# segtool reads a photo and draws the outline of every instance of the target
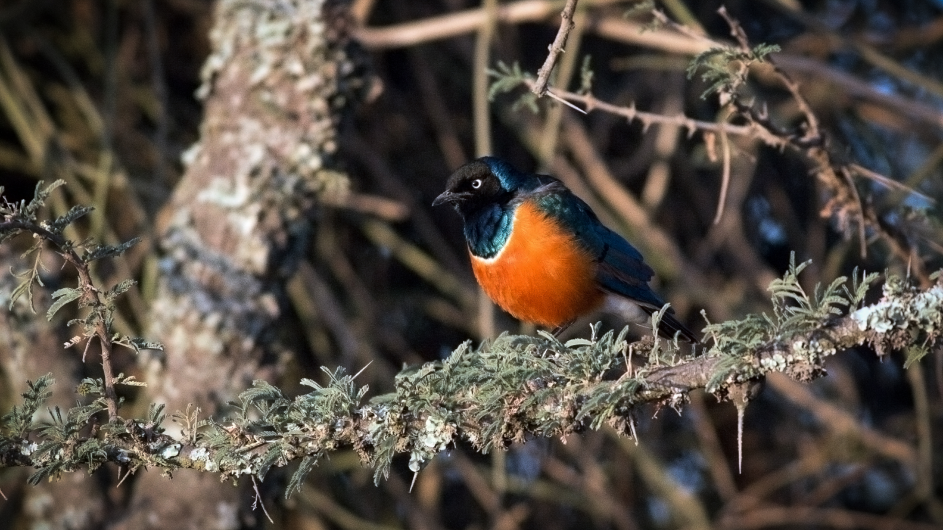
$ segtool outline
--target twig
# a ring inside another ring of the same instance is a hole
[[[676,32],[691,39],[691,41],[700,43],[704,45],[704,49],[711,47],[715,47],[719,45],[716,41],[710,38],[690,27],[686,25],[677,23],[666,15],[661,9],[653,9],[651,12],[655,21],[659,24],[670,28]]]
[[[865,259],[867,255],[866,228],[866,222],[863,216],[859,215],[858,224],[858,232],[861,258]],[[849,188],[852,192],[855,200],[857,204],[862,205],[860,196],[854,183],[851,176],[851,172],[847,169],[843,168],[842,174],[846,179]]]
[[[713,223],[715,225],[719,223],[722,217],[729,187],[731,170],[731,150],[728,136],[725,131],[721,130],[719,134],[721,140],[722,154],[722,179],[717,208]]]
[[[822,82],[839,87],[842,93],[852,98],[860,98],[905,115],[910,119],[930,126],[936,129],[943,127],[943,113],[932,105],[896,94],[883,93],[862,79],[812,58],[781,52],[776,57],[777,64],[792,75],[801,74]],[[709,39],[686,30],[680,32],[676,30],[680,27],[671,22],[669,30],[644,31],[641,24],[618,17],[604,17],[591,19],[588,29],[598,35],[615,41],[679,55],[694,56],[712,47],[725,46],[723,42]]]
[[[583,104],[588,111],[599,110],[624,117],[630,121],[640,120],[646,128],[652,123],[671,124],[687,128],[690,135],[696,131],[732,134],[759,139],[769,146],[779,149],[789,148],[800,153],[813,167],[813,172],[831,191],[832,197],[821,212],[824,216],[843,215],[859,218],[863,224],[874,228],[889,242],[892,249],[901,259],[909,259],[911,245],[874,212],[872,208],[862,202],[855,189],[839,177],[845,167],[833,161],[825,145],[825,139],[819,128],[818,120],[807,101],[799,90],[798,84],[772,62],[775,73],[793,97],[806,119],[805,131],[801,136],[782,129],[773,123],[767,112],[761,112],[732,96],[731,103],[739,114],[748,120],[748,125],[733,125],[695,120],[683,115],[670,117],[636,110],[635,106],[623,107],[597,100],[590,94],[585,95],[564,91],[556,91],[557,95],[569,101]],[[915,272],[924,286],[930,283],[923,266],[918,262]],[[534,80],[525,79],[521,82],[533,90]],[[732,18],[730,23],[737,24]]]
[[[490,61],[490,53],[491,43],[495,30],[499,9],[498,0],[484,0],[483,7],[485,16],[482,18],[476,39],[473,61],[473,113],[475,148],[476,156],[483,156],[493,154],[491,136],[491,123],[488,92],[488,68]],[[490,300],[480,289],[477,294],[477,324],[479,334],[484,337],[494,336],[496,327],[495,320],[495,306]]]
[[[261,506],[263,512],[270,523],[274,524],[273,520],[267,511],[259,489],[255,475],[250,475],[252,481],[255,497],[252,506],[253,511],[258,507],[256,506]]]
[[[549,47],[549,52],[547,57],[538,72],[537,80],[530,90],[539,97],[543,97],[547,93],[550,76],[560,55],[564,52],[568,36],[575,26],[573,19],[578,0],[567,0],[566,4],[561,14],[561,23],[553,42]]]
[[[457,36],[477,31],[483,21],[488,15],[483,7],[440,16],[430,17],[416,21],[379,28],[362,28],[354,32],[354,37],[368,49],[385,49],[411,46],[425,42]],[[524,0],[500,5],[496,11],[496,20],[503,23],[517,23],[544,20],[559,10],[563,2],[550,2],[543,0]],[[603,6],[620,2],[623,0],[583,0],[594,6]]]
[[[82,292],[79,304],[91,307],[91,310],[100,314],[95,330],[94,337],[100,340],[105,398],[110,423],[117,420],[118,400],[114,385],[114,377],[111,361],[111,355],[113,346],[108,322],[109,310],[99,297],[99,289],[95,287],[89,265],[75,250],[72,243],[60,234],[52,232],[34,223],[15,220],[0,222],[0,232],[18,230],[30,232],[58,247],[58,253],[75,268],[79,278],[79,288]],[[89,343],[93,337],[88,337]]]
[[[559,105],[554,105],[547,109],[546,115],[535,151],[541,166],[549,167],[557,150],[562,132],[562,127],[565,108]],[[577,69],[578,52],[585,32],[585,11],[581,11],[574,19],[574,30],[568,40],[571,53],[564,55],[560,62],[555,81],[559,86],[565,87],[569,85]],[[551,98],[561,102],[566,106],[574,108],[585,115],[585,111],[564,100],[548,89],[547,93]]]
[[[637,110],[634,106],[624,107],[596,99],[592,94],[580,94],[564,90],[554,89],[554,93],[564,100],[584,105],[587,113],[597,110],[624,117],[631,122],[638,120],[646,128],[653,124],[664,124],[677,126],[686,129],[690,137],[695,131],[718,133],[756,138],[757,136],[769,146],[780,149],[788,146],[788,141],[758,127],[750,125],[734,125],[727,123],[722,123],[697,120],[681,114],[670,116]],[[532,90],[534,80],[523,80],[526,86]]]
[[[766,112],[759,112],[752,106],[740,101],[736,93],[725,92],[738,112],[759,130],[778,138],[786,145],[802,154],[812,166],[814,175],[828,188],[831,196],[820,214],[827,217],[835,216],[842,222],[846,222],[849,217],[857,220],[860,224],[859,239],[864,239],[863,234],[867,227],[875,229],[887,242],[893,251],[902,260],[911,260],[913,249],[906,236],[877,214],[871,205],[863,202],[850,176],[853,169],[846,164],[835,162],[829,150],[817,117],[795,81],[778,66],[774,58],[766,57],[766,61],[773,67],[775,75],[789,92],[805,119],[804,132],[801,136],[782,130],[773,123]],[[725,9],[721,8],[718,12],[724,17],[743,51],[750,51],[749,43],[738,21],[729,16]],[[929,285],[929,280],[921,260],[914,264],[915,273],[923,285]],[[862,255],[865,247],[862,242]]]
[[[783,53],[777,55],[779,63],[792,73],[802,73],[841,87],[847,95],[868,100],[906,114],[910,118],[937,128],[943,127],[943,114],[933,106],[911,99],[878,91],[873,86],[854,76],[816,60],[801,56]],[[475,31],[485,14],[481,8],[442,16],[431,17],[411,22],[378,28],[362,28],[354,32],[356,37],[367,49],[386,49],[408,47],[427,42],[463,35]],[[676,54],[693,56],[712,47],[724,44],[705,37],[668,19],[672,30],[646,31],[643,25],[622,17],[596,16],[589,21],[588,29],[601,37]],[[503,23],[518,23],[543,20],[553,13],[557,5],[540,0],[524,0],[499,6],[498,20]],[[588,2],[593,6],[607,5],[617,0],[597,0]]]
[[[884,176],[874,171],[854,163],[847,166],[853,173],[865,178],[872,180],[890,189],[896,189],[918,197],[932,204],[938,203],[935,199],[924,194],[903,183],[897,181]]]

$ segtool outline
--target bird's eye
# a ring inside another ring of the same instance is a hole
[[[474,189],[478,189],[482,186],[482,182],[483,183],[481,179],[473,179],[471,183],[471,187]]]

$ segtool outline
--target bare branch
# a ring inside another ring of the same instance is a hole
[[[541,97],[546,94],[551,74],[556,64],[558,58],[565,50],[567,39],[574,26],[573,17],[577,4],[577,0],[567,0],[566,4],[561,14],[561,24],[553,42],[549,47],[549,53],[544,63],[538,71],[537,79],[531,90],[539,97]]]

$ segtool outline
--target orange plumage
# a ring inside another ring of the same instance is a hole
[[[579,316],[598,308],[604,302],[604,295],[596,283],[596,262],[593,256],[577,242],[571,231],[567,231],[555,220],[540,211],[529,201],[524,201],[516,210],[510,237],[499,253],[490,260],[471,255],[472,267],[477,280],[489,297],[507,312],[519,319],[553,328],[567,324]]]

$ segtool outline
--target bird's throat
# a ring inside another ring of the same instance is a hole
[[[466,216],[464,230],[467,243],[472,254],[477,257],[484,259],[494,259],[502,250],[510,237],[514,221],[514,211],[506,209],[498,205],[492,205]]]

